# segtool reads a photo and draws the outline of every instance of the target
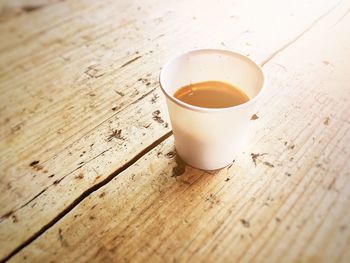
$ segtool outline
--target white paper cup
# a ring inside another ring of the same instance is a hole
[[[237,154],[245,144],[250,130],[251,117],[255,112],[255,105],[262,92],[264,84],[264,74],[260,66],[244,55],[227,50],[201,49],[186,52],[170,60],[163,68],[160,74],[160,86],[165,95],[175,140],[175,147],[177,152],[184,161],[193,167],[205,170],[212,170],[224,167],[231,163]],[[204,108],[190,105],[181,101],[174,97],[175,91],[184,86],[194,83],[213,80],[226,82],[239,88],[247,94],[250,100],[242,105],[225,108]]]

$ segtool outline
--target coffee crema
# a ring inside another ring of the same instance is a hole
[[[199,107],[208,108],[225,108],[234,106],[242,104],[249,101],[249,97],[240,89],[230,84],[224,82],[218,81],[206,81],[191,84],[180,88],[174,93],[174,97],[185,103],[195,106]]]

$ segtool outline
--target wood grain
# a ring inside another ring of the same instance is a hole
[[[338,218],[342,210],[349,206],[349,191],[345,188],[349,167],[345,162],[348,156],[349,95],[345,85],[349,80],[346,75],[349,40],[346,34],[348,1],[337,6],[333,1],[300,1],[288,7],[276,0],[261,4],[251,1],[244,4],[236,2],[218,4],[208,0],[198,9],[198,3],[177,2],[170,5],[154,1],[144,5],[136,0],[129,3],[110,1],[64,1],[32,12],[5,18],[0,26],[1,35],[7,40],[0,43],[1,125],[0,135],[1,185],[0,259],[5,257],[36,234],[45,234],[13,259],[36,261],[48,257],[60,261],[58,255],[67,254],[66,261],[78,259],[82,261],[123,258],[141,261],[150,255],[156,261],[176,258],[183,262],[192,258],[229,261],[233,259],[252,260],[270,257],[274,247],[278,248],[271,258],[276,261],[281,256],[290,261],[298,259],[322,260],[320,249],[331,258],[347,259],[345,240],[350,237],[347,225]],[[229,171],[223,170],[213,176],[187,167],[185,175],[171,178],[175,160],[157,152],[173,152],[171,138],[138,162],[132,164],[170,134],[165,106],[160,97],[157,81],[159,68],[170,55],[188,48],[207,46],[233,48],[250,55],[265,65],[271,85],[258,113],[257,130],[249,151],[239,157]],[[103,193],[98,188],[104,183],[111,193],[101,201],[97,196]],[[103,207],[95,223],[92,201]],[[269,154],[258,158],[256,168],[251,160],[250,152]],[[337,201],[333,217],[327,218],[329,207]],[[333,236],[340,244],[330,246],[328,236]],[[280,223],[272,217],[277,209],[281,214]],[[161,113],[161,124],[153,116],[158,109]],[[299,238],[299,223],[305,230]],[[335,86],[336,92],[330,93],[328,86]],[[303,251],[306,238],[311,244]],[[326,204],[318,207],[316,202],[324,200]],[[45,233],[40,231],[58,222]],[[80,248],[72,253],[72,243]],[[295,224],[293,212],[300,216]],[[181,225],[188,216],[190,224]],[[235,218],[242,208],[242,217]],[[115,234],[116,241],[111,241],[111,234]],[[119,242],[121,248],[111,249]],[[245,240],[239,240],[242,230]],[[123,172],[113,179],[116,171]],[[312,241],[317,234],[320,241]],[[86,198],[76,209],[72,208]],[[294,245],[291,253],[285,251]],[[332,228],[343,230],[334,233]],[[227,25],[218,28],[217,23]]]
[[[255,124],[255,135],[246,151],[237,157],[236,161],[228,168],[213,172],[204,172],[186,166],[175,157],[172,136],[155,148],[108,183],[90,195],[40,237],[14,257],[13,261],[77,261],[143,261],[162,262],[166,261],[185,262],[191,261],[222,262],[250,261],[265,262],[349,262],[350,214],[346,212],[350,209],[349,166],[347,161],[350,156],[349,133],[350,120],[348,63],[350,41],[347,32],[350,17],[346,16],[341,19],[349,2],[340,5],[321,20],[290,46],[278,54],[264,66],[270,85],[261,103]],[[141,110],[154,106],[150,100],[142,99],[129,114],[148,101],[149,105]],[[251,153],[256,154],[255,165]]]

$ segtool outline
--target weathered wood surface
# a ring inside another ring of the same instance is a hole
[[[225,3],[213,1],[164,3],[155,1],[146,4],[140,1],[48,1],[48,5],[35,8],[4,8],[1,16],[0,33],[1,136],[0,259],[19,252],[12,258],[16,261],[52,261],[144,260],[149,257],[155,261],[187,261],[192,259],[212,261],[249,261],[254,260],[324,262],[349,260],[349,168],[349,76],[350,38],[347,34],[350,22],[348,13],[350,1],[297,1],[291,7],[277,1],[240,3],[236,2]],[[211,173],[195,170],[175,161],[172,137],[165,106],[159,92],[157,80],[159,69],[169,56],[189,48],[208,46],[230,48],[249,54],[264,65],[269,81],[268,89],[257,114],[256,134],[246,152],[241,154],[230,168]],[[255,166],[250,153],[268,153],[257,157]]]

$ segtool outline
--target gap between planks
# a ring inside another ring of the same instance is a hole
[[[67,214],[72,210],[80,203],[94,192],[98,190],[102,187],[107,184],[117,176],[135,163],[145,155],[149,152],[172,135],[172,131],[169,131],[158,139],[149,145],[134,156],[131,160],[127,162],[109,175],[105,179],[91,187],[85,191],[69,205],[55,217],[47,224],[45,225],[37,232],[27,240],[20,245],[7,256],[0,261],[0,262],[4,262],[8,260],[20,251],[31,243],[45,232]]]
[[[262,67],[271,60],[277,55],[290,46],[312,29],[316,24],[334,10],[342,1],[343,0],[340,0],[331,8],[323,14],[316,19],[303,31],[294,38],[278,49],[265,59],[261,64]],[[341,19],[342,18],[338,19],[341,20]],[[347,13],[344,15],[345,16]]]
[[[16,254],[26,247],[43,234],[59,221],[67,214],[86,198],[99,189],[107,184],[121,173],[127,169],[135,163],[145,155],[171,136],[174,132],[170,131],[165,134],[142,150],[137,154],[129,161],[124,164],[113,172],[102,181],[84,191],[84,192],[62,211],[47,224],[45,225],[38,231],[15,249],[7,256],[0,260],[0,262],[6,262]],[[336,4],[317,18],[299,34],[291,40],[289,41],[274,52],[259,64],[263,67],[276,56],[292,45],[301,38],[307,33],[317,24],[324,18],[332,12],[342,1],[338,1]],[[136,100],[130,103],[127,107],[138,102],[151,93],[156,89],[154,88]],[[136,58],[122,65],[122,67],[126,66],[134,61],[138,59],[138,56]],[[99,126],[103,123],[107,121],[112,117],[118,113],[116,113],[109,118],[98,124],[95,128]],[[346,12],[345,16],[349,12]],[[36,197],[40,195],[40,192]]]

